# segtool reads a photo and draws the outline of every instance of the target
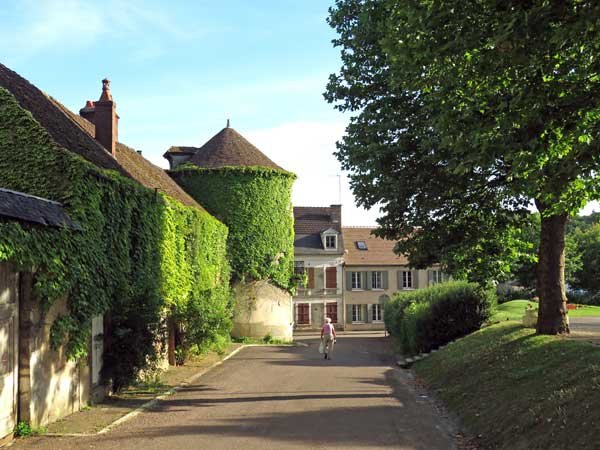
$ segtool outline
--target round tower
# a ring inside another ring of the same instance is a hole
[[[293,321],[291,296],[293,269],[293,216],[291,193],[295,175],[282,169],[236,131],[228,125],[201,147],[171,147],[165,155],[171,165],[170,174],[178,184],[211,213],[229,226],[228,253],[232,271],[232,281],[235,298],[233,335],[260,338],[267,336],[282,339],[291,339]]]

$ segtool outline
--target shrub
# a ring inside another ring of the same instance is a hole
[[[532,299],[535,294],[535,291],[530,289],[520,287],[516,287],[508,285],[499,284],[496,288],[497,299],[499,304],[505,303],[514,300],[518,300],[523,299],[528,300]]]
[[[574,304],[589,305],[600,306],[600,292],[596,292],[596,293],[578,290],[573,291],[567,290],[566,294],[568,302]]]
[[[398,341],[404,353],[415,354],[421,352],[427,352],[460,337],[464,336],[480,328],[483,323],[490,318],[496,302],[496,296],[493,289],[485,289],[475,284],[461,281],[457,281],[436,285],[431,287],[410,292],[396,293],[391,301],[385,305],[385,319],[386,327],[390,333]]]

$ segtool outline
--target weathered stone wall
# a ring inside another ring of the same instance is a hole
[[[20,409],[19,420],[28,422],[35,427],[46,425],[79,410],[89,402],[91,387],[91,376],[89,362],[85,360],[76,362],[67,360],[64,349],[53,350],[50,345],[50,330],[53,320],[59,315],[67,311],[67,297],[57,300],[46,313],[42,312],[39,302],[28,298],[22,298],[20,322],[21,324],[20,361],[24,363],[19,373],[19,399]]]
[[[266,281],[258,281],[249,283],[239,283],[234,286],[235,301],[232,336],[237,337],[245,337],[262,338],[266,335],[270,335],[274,338],[278,339],[293,340],[293,320],[292,297],[288,292],[274,286]]]

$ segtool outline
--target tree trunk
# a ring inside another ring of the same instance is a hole
[[[538,334],[558,334],[569,333],[569,327],[567,315],[564,275],[565,261],[565,233],[568,216],[566,214],[560,215],[553,215],[544,217],[544,206],[536,200],[536,204],[541,214],[541,231],[537,270],[537,287],[539,299],[537,330]]]

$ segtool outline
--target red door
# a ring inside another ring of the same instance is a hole
[[[307,325],[310,323],[309,316],[309,304],[305,303],[303,304],[297,304],[297,323],[300,325]]]
[[[326,306],[326,316],[332,319],[332,323],[338,323],[337,303],[327,303]]]

